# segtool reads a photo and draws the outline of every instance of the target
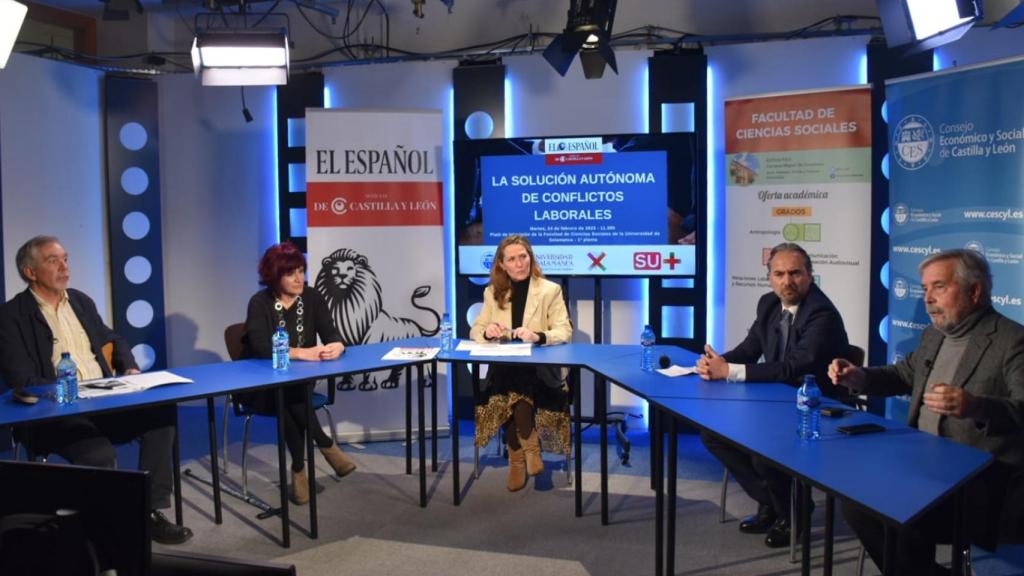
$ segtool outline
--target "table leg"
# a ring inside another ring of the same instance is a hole
[[[810,576],[811,558],[810,533],[810,521],[811,485],[803,483],[794,478],[793,482],[799,482],[799,487],[798,492],[800,499],[799,515],[800,515],[799,521],[791,523],[791,538],[795,537],[795,533],[798,525],[803,527],[801,538],[801,574],[804,576]]]
[[[215,405],[213,396],[206,399],[207,409],[208,430],[212,477],[212,485],[215,513],[215,523],[219,525],[223,523],[222,514],[222,508],[220,480],[216,434],[215,411]]]
[[[954,529],[952,543],[952,558],[951,573],[955,576],[960,576],[966,574],[965,570],[964,559],[966,544],[965,530],[967,524],[964,503],[964,490],[960,489],[952,496],[953,500],[953,515]]]
[[[305,390],[304,401],[308,426],[305,434],[307,447],[307,474],[309,495],[309,506],[310,538],[314,539],[318,538],[317,503],[317,492],[314,453],[314,442],[310,426],[320,426],[311,403],[315,381],[311,381],[304,385]]]
[[[453,502],[455,506],[460,505],[459,451],[459,416],[457,412],[458,401],[454,383],[454,372],[458,364],[449,363],[448,367],[449,369],[448,378],[450,383],[452,403],[450,407],[451,437],[451,456],[453,483]]]
[[[602,525],[609,525],[608,498],[608,451],[607,428],[607,383],[603,378],[595,377],[595,402],[594,407],[595,417],[598,418],[600,431],[600,486],[601,520]]]
[[[420,507],[426,507],[426,461],[425,432],[425,414],[424,389],[425,385],[424,370],[424,365],[421,363],[416,365],[417,375],[417,387],[418,433],[419,447],[418,451],[419,461],[419,471]]]
[[[174,496],[174,505],[176,522],[178,526],[183,526],[183,516],[181,490],[180,448],[180,437],[178,429],[178,412],[177,405],[174,405],[174,431],[172,449],[173,466],[172,473]]]
[[[286,466],[284,420],[284,394],[283,387],[279,386],[275,390],[276,400],[278,444],[280,513],[282,528],[282,547],[290,548],[289,502],[288,497],[288,484]]]
[[[575,517],[582,517],[582,461],[583,457],[582,452],[582,427],[580,419],[581,413],[581,385],[580,372],[579,368],[572,368],[571,373],[572,383],[574,416],[573,420],[574,424],[575,479],[574,494],[575,492]]]
[[[896,528],[886,523],[884,527],[883,571],[883,576],[895,576],[897,573],[895,558],[898,534]]]
[[[827,493],[825,503],[825,525],[824,548],[824,563],[823,568],[824,572],[824,576],[832,576],[833,570],[834,528],[834,517],[835,507],[834,496]]]
[[[678,448],[678,426],[676,418],[671,418],[668,424],[669,437],[668,442],[667,461],[668,465],[667,488],[667,519],[666,542],[666,574],[675,574],[674,564],[675,554],[677,498]]]
[[[408,365],[405,369],[406,378],[405,395],[405,423],[406,431],[405,440],[406,444],[405,448],[406,456],[406,475],[412,475],[412,407],[412,369]]]
[[[438,361],[434,359],[431,365],[433,380],[431,388],[431,429],[432,451],[432,472],[437,472],[438,468],[437,417],[437,394],[439,383]]]
[[[662,420],[664,416],[658,409],[652,412],[653,426],[652,424],[653,434],[651,438],[651,449],[655,456],[653,463],[652,476],[654,480],[656,511],[655,537],[656,541],[656,566],[655,575],[660,576],[664,575],[664,526],[665,522],[664,513],[664,484],[662,468],[663,463],[662,442]]]

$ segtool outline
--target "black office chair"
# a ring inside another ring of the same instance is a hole
[[[248,498],[247,465],[247,460],[249,433],[251,421],[254,416],[263,416],[276,417],[276,413],[270,412],[266,413],[255,410],[232,395],[226,395],[223,415],[223,473],[228,474],[228,410],[230,404],[235,416],[245,418],[243,426],[242,471],[242,484],[243,494]],[[224,339],[230,360],[240,360],[243,353],[243,339],[245,335],[245,323],[237,323],[228,326],[224,332]],[[334,403],[335,397],[334,379],[329,379],[328,384],[328,394],[313,392],[311,398],[311,403],[314,410],[323,410],[327,417],[330,426],[332,439],[337,443],[335,423],[328,407]]]

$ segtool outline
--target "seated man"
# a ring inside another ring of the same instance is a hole
[[[859,392],[881,395],[911,395],[907,423],[921,430],[992,453],[997,461],[967,488],[966,509],[969,521],[969,535],[973,543],[992,548],[1000,535],[1007,536],[1020,529],[1022,514],[1007,498],[1016,488],[1018,497],[1024,481],[1024,327],[998,313],[991,306],[991,275],[987,261],[973,250],[949,250],[928,256],[919,266],[924,291],[924,304],[933,324],[924,330],[917,348],[895,365],[860,369],[841,359],[833,360],[828,371],[833,382]],[[903,575],[942,573],[945,569],[935,564],[935,543],[952,541],[952,502],[945,502],[899,533],[895,573]],[[882,521],[860,506],[844,503],[844,516],[876,563],[881,566],[884,548],[884,529]]]
[[[768,275],[773,291],[762,296],[758,302],[756,318],[743,342],[721,356],[709,345],[705,345],[705,354],[697,362],[697,373],[706,380],[769,382],[784,382],[799,386],[805,374],[814,374],[824,394],[832,397],[835,389],[827,379],[828,364],[832,358],[846,355],[849,344],[841,316],[831,301],[813,282],[811,260],[802,247],[792,243],[784,243],[773,247],[768,262]],[[741,521],[738,529],[745,533],[766,533],[765,544],[771,548],[790,545],[790,477],[760,459],[727,444],[711,434],[702,432],[701,437],[708,450],[722,462],[748,495],[758,503],[758,513]]]
[[[84,294],[68,287],[69,271],[67,254],[56,237],[37,236],[24,244],[17,252],[16,262],[19,273],[29,287],[0,308],[0,365],[6,385],[14,389],[55,382],[55,367],[63,352],[69,352],[77,366],[79,381],[111,376],[114,369],[126,374],[139,373],[138,368],[125,341],[103,323],[92,300]],[[150,517],[152,539],[161,544],[181,544],[193,535],[190,530],[170,522],[158,509],[169,507],[172,488],[172,444],[174,436],[175,406],[163,406],[134,411],[92,416],[72,416],[42,424],[19,427],[15,433],[32,452],[55,453],[75,464],[114,468],[116,455],[113,444],[138,439],[140,444],[139,468],[150,473],[153,510]],[[104,360],[101,350],[108,341],[114,344],[113,368]]]

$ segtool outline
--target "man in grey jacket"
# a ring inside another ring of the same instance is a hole
[[[1004,537],[1020,530],[1020,494],[1010,494],[1024,479],[1024,327],[993,310],[991,303],[991,274],[985,258],[971,250],[950,250],[931,255],[919,265],[926,309],[933,324],[923,332],[917,349],[895,365],[861,369],[839,358],[828,367],[832,382],[869,395],[911,395],[908,423],[918,429],[992,453],[996,463],[967,488],[965,509],[969,519],[968,534],[972,542],[992,548],[1000,532]],[[901,532],[895,558],[897,574],[940,574],[945,570],[935,563],[935,542],[950,540],[953,528],[952,503],[947,501]],[[843,514],[877,564],[881,565],[885,539],[882,521],[863,508],[846,503]]]

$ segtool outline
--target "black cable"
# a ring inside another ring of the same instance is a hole
[[[241,86],[240,89],[241,95],[242,109],[242,113],[246,123],[250,123],[253,121],[253,117],[251,113],[247,107],[245,97],[245,86]]]

